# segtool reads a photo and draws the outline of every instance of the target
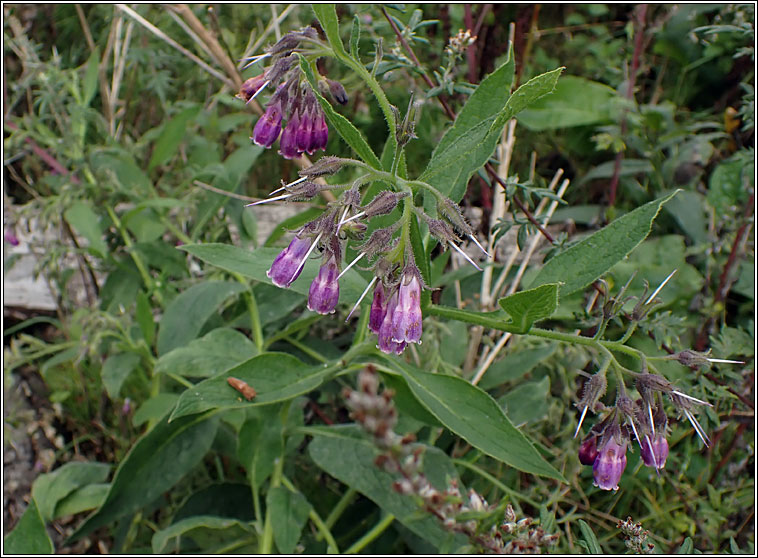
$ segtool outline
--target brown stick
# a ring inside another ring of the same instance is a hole
[[[637,29],[635,33],[635,45],[626,96],[627,99],[632,100],[634,95],[634,88],[637,72],[639,68],[643,44],[645,18],[647,10],[647,4],[640,4],[636,10],[637,22]],[[609,187],[609,197],[608,206],[612,207],[615,203],[617,187],[619,181],[622,161],[624,157],[624,151],[619,151],[616,156],[614,164],[614,172]],[[626,110],[623,111],[621,123],[621,133],[622,137],[626,133],[628,125],[626,115]]]

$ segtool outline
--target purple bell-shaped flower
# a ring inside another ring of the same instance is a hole
[[[297,145],[297,133],[300,121],[297,108],[295,109],[289,119],[281,135],[279,154],[288,159],[293,159],[299,157],[303,153],[299,151]]]
[[[407,344],[403,341],[399,342],[394,340],[392,335],[393,329],[393,316],[398,306],[398,294],[396,291],[390,298],[387,304],[387,309],[385,313],[384,319],[378,331],[378,343],[377,347],[383,352],[389,354],[401,354]]]
[[[378,334],[383,323],[388,309],[388,294],[386,289],[382,282],[380,281],[375,288],[370,312],[368,328],[374,333]]]
[[[619,481],[626,466],[627,461],[626,454],[627,444],[626,440],[619,444],[613,435],[609,435],[600,448],[593,465],[593,474],[596,486],[604,490],[617,490]]]
[[[593,465],[598,455],[597,442],[597,438],[595,435],[591,435],[583,441],[578,450],[578,456],[581,463],[588,466]]]
[[[641,457],[645,465],[659,469],[663,469],[669,452],[669,446],[664,434],[659,432],[652,438],[649,436],[645,436],[641,445]]]
[[[273,282],[277,286],[284,288],[288,288],[297,278],[303,269],[305,260],[312,250],[316,243],[310,240],[296,236],[290,243],[275,259],[266,274]]]
[[[281,132],[282,112],[282,108],[280,100],[270,104],[261,118],[257,122],[254,128],[252,140],[258,145],[268,148],[275,142]]]
[[[338,280],[339,270],[337,265],[335,256],[331,253],[325,263],[321,266],[317,275],[310,287],[307,305],[308,309],[325,315],[334,312],[339,299],[339,285]]]
[[[407,267],[403,274],[397,297],[397,304],[393,311],[392,326],[392,337],[395,342],[420,343],[422,331],[422,315],[420,303],[421,291],[421,286],[417,271],[413,265]]]

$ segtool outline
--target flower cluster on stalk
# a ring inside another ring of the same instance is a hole
[[[299,158],[303,153],[313,154],[316,150],[325,150],[328,139],[328,128],[324,113],[313,90],[302,74],[297,53],[305,54],[323,47],[313,27],[306,27],[301,30],[288,33],[262,54],[249,58],[249,65],[265,60],[270,62],[266,70],[243,83],[237,96],[248,103],[269,87],[275,89],[265,105],[265,111],[254,127],[252,139],[257,145],[269,148],[280,137],[280,154],[287,159]],[[322,77],[320,83],[324,83],[334,99],[341,104],[347,103],[347,96],[344,89],[338,82]]]
[[[367,236],[371,218],[392,213],[401,202],[410,204],[408,219],[420,219],[427,224],[430,234],[458,251],[459,236],[469,235],[475,242],[474,232],[463,217],[459,206],[447,198],[440,198],[437,209],[442,218],[434,219],[413,205],[407,191],[382,191],[362,206],[360,187],[369,182],[364,176],[351,184],[327,184],[316,180],[333,174],[352,161],[325,155],[310,167],[299,171],[300,178],[275,190],[267,198],[249,205],[255,205],[282,200],[310,200],[324,189],[343,190],[342,195],[317,218],[299,228],[288,246],[275,258],[267,274],[275,285],[286,289],[298,278],[310,256],[314,254],[321,258],[321,266],[309,289],[308,309],[323,314],[334,313],[339,300],[339,281],[347,271],[363,260],[374,275],[348,315],[348,320],[373,288],[373,296],[369,312],[368,327],[378,338],[377,347],[385,353],[401,354],[409,343],[421,343],[423,318],[421,307],[422,291],[428,288],[416,263],[408,232],[409,222],[401,220],[389,226],[376,228]],[[343,258],[349,241],[356,241],[357,256],[343,267]]]
[[[712,406],[706,402],[674,389],[673,385],[660,375],[645,372],[636,374],[636,389],[640,397],[634,401],[628,396],[622,383],[618,388],[615,406],[608,408],[598,401],[605,391],[606,380],[603,373],[596,374],[586,383],[582,399],[576,405],[583,409],[575,437],[579,430],[588,410],[605,412],[604,417],[591,428],[579,447],[578,456],[582,465],[593,466],[594,485],[604,490],[616,490],[627,463],[626,453],[629,445],[636,444],[640,449],[640,455],[644,464],[659,473],[665,466],[669,451],[667,438],[668,418],[663,406],[664,396],[668,397],[680,414],[687,418],[706,447],[711,442],[692,412],[695,405]]]

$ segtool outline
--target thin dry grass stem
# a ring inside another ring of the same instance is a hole
[[[514,250],[510,255],[496,281],[490,295],[493,300],[498,298],[498,294],[501,290],[504,284],[506,278],[519,253],[519,250]],[[548,186],[548,188],[551,192],[555,190],[559,181],[565,171],[561,168],[556,171],[556,172]],[[543,198],[537,208],[535,212],[536,215],[540,215],[548,201],[548,198]]]
[[[114,62],[112,86],[110,94],[110,103],[114,108],[118,104],[119,94],[123,78],[128,51],[134,26],[134,22],[129,20],[126,27],[125,36],[120,49],[114,49]],[[122,118],[126,110],[126,105],[115,110],[114,117],[114,125],[117,118]],[[123,126],[119,125],[114,134],[117,140],[120,136]]]
[[[258,51],[268,37],[284,20],[297,5],[295,4],[290,4],[273,21],[272,20],[259,38],[250,47],[250,40],[244,52],[243,56],[237,66],[240,70],[245,64],[245,58]]]
[[[175,11],[170,9],[166,9],[169,15],[184,31],[200,48],[200,53],[212,59],[206,45],[203,41]]]
[[[232,198],[244,201],[250,201],[254,202],[259,200],[259,198],[250,197],[220,189],[206,183],[202,182],[196,179],[193,183],[197,186],[212,192]]]
[[[522,278],[526,268],[529,263],[534,252],[543,238],[541,234],[535,234],[525,254],[516,276],[507,293],[509,295],[515,293]],[[555,211],[559,203],[557,200],[553,200],[546,214],[545,223],[547,224]],[[562,198],[569,184],[569,180],[565,179],[557,193],[558,197]],[[543,202],[547,201],[547,198],[543,198]]]
[[[274,4],[270,4],[270,7],[272,15],[272,20],[274,27],[274,32],[278,42],[281,38],[281,31],[279,26],[277,13],[276,8]]]
[[[235,85],[233,81],[206,63],[204,61],[172,39],[165,33],[127,6],[123,4],[116,4],[116,7],[159,38],[180,52],[206,71],[230,87],[234,89]]]
[[[461,288],[460,281],[456,280],[454,283],[455,292],[456,300],[456,304],[457,308],[461,309],[463,308]],[[458,270],[459,266],[456,259],[452,255],[450,260],[453,270]]]
[[[104,115],[112,136],[114,127],[113,122],[113,108],[111,102],[110,95],[106,79],[104,59],[98,64],[98,79]],[[76,4],[75,6],[82,29],[89,48],[91,53],[95,51],[96,46],[92,37],[91,31],[82,8],[80,4]]]
[[[512,335],[510,332],[506,332],[500,338],[491,351],[482,354],[482,363],[476,373],[472,380],[472,384],[476,385],[481,379]],[[531,257],[542,239],[542,235],[538,233],[533,236],[525,254],[522,263],[516,276],[507,294],[512,294],[516,290]],[[559,201],[553,200],[545,215],[545,223],[547,224],[558,206]],[[562,197],[569,185],[569,180],[565,178],[557,194],[559,198]],[[545,207],[541,202],[535,214],[539,215],[540,209]],[[547,198],[543,198],[542,201],[546,202]]]
[[[229,79],[233,82],[232,87],[237,90],[242,84],[242,80],[239,72],[233,62],[216,37],[209,31],[205,27],[186,3],[185,4],[167,5],[166,8],[179,14],[199,38],[203,45],[209,52],[214,61],[225,71]]]
[[[488,236],[489,255],[485,263],[494,264],[496,255],[495,236],[493,230],[497,223],[503,218],[508,207],[505,189],[498,187],[494,187],[492,195],[492,211],[490,217],[490,232]],[[503,179],[507,178],[515,140],[515,133],[516,119],[511,119],[505,129],[503,139],[498,147],[501,163],[498,167],[498,175]],[[480,294],[481,310],[491,310],[492,300],[490,295],[493,271],[493,265],[488,265],[483,272]]]

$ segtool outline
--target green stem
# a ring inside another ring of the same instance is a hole
[[[232,276],[248,289],[242,294],[246,304],[250,315],[253,340],[259,353],[263,352],[264,342],[259,312],[256,299],[253,290],[243,276],[235,272],[231,272]]]
[[[106,210],[117,229],[123,240],[128,253],[134,262],[148,290],[153,293],[157,302],[163,307],[163,301],[161,293],[155,289],[155,284],[139,254],[134,248],[134,245],[129,235],[123,226],[120,220],[111,207],[106,205]]]
[[[314,524],[318,530],[321,536],[328,543],[328,554],[339,554],[339,550],[336,542],[330,530],[330,526],[327,519],[326,523],[315,510],[311,507],[309,514],[309,518]],[[281,480],[282,484],[289,490],[293,492],[299,492],[289,479],[286,476],[282,475]]]
[[[637,322],[632,322],[622,338],[617,341],[622,344],[626,343],[635,331],[637,327]]]
[[[391,525],[395,518],[393,514],[388,514],[383,518],[368,532],[345,551],[344,554],[356,554],[377,538]]]
[[[283,339],[298,349],[312,358],[320,362],[324,363],[328,362],[328,359],[313,349],[309,347],[303,343],[295,339],[290,336],[288,336]]]
[[[525,496],[520,492],[509,487],[483,469],[473,464],[461,459],[453,459],[453,463],[464,467],[474,472],[490,482],[504,492],[512,497],[529,504],[536,508],[539,508],[539,504],[535,501]]]
[[[268,507],[266,511],[266,515],[264,523],[264,531],[259,543],[259,554],[271,554],[273,546],[273,521],[270,507]],[[273,488],[278,486],[281,484],[283,469],[284,458],[281,454],[275,461],[274,470],[271,479],[270,487]]]
[[[327,527],[331,529],[347,507],[352,501],[356,494],[356,492],[353,488],[349,488],[343,495],[330,513],[325,522]]]

